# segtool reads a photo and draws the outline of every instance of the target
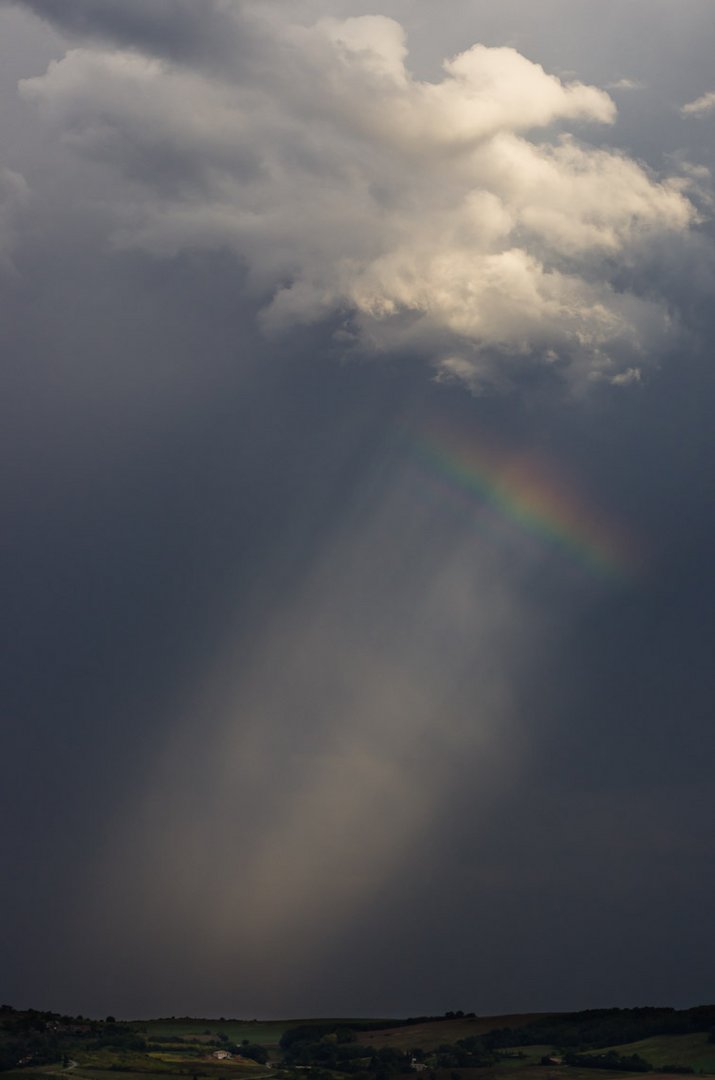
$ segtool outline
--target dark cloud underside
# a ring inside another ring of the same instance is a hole
[[[0,1000],[90,1014],[315,1015],[519,1010],[707,1001],[715,956],[712,750],[713,471],[712,258],[704,148],[691,135],[712,121],[679,111],[711,88],[700,50],[701,5],[679,15],[678,64],[692,54],[693,71],[655,85],[668,51],[673,9],[660,3],[661,30],[632,5],[655,42],[640,68],[581,72],[599,86],[632,76],[651,105],[625,105],[617,122],[603,90],[536,69],[531,60],[556,66],[524,6],[512,4],[459,69],[438,73],[442,54],[470,49],[478,35],[460,4],[443,51],[429,5],[391,5],[366,23],[361,5],[282,5],[151,3],[29,0],[0,8],[0,21],[22,52],[21,94],[6,86],[6,156],[0,163],[0,338],[3,360],[2,590],[5,631],[0,809],[4,873]],[[557,35],[563,72],[575,66],[602,8],[584,2]],[[613,573],[590,561],[607,528],[633,543]],[[431,90],[404,67],[398,27],[386,17],[404,19],[419,70],[435,69]],[[460,95],[478,95],[479,77],[488,80],[499,108],[477,122]]]

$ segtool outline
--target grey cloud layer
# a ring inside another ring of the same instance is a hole
[[[221,0],[203,0],[200,4],[187,0],[152,0],[151,4],[138,0],[76,0],[70,3],[57,4],[54,0],[18,0],[17,6],[24,7],[66,34],[108,40],[118,44],[140,45],[177,58],[219,57],[237,48],[239,24],[237,5]]]
[[[204,14],[203,34],[234,18],[251,31],[251,57],[217,69],[175,63],[152,50],[151,22],[136,13],[140,50],[105,49],[101,44],[73,48],[43,76],[22,81],[21,91],[76,150],[117,168],[125,178],[113,205],[113,242],[167,257],[183,250],[229,249],[245,262],[262,308],[261,318],[267,332],[338,316],[344,321],[338,337],[344,352],[410,351],[431,360],[442,374],[475,385],[503,380],[513,364],[534,363],[564,372],[572,383],[632,380],[671,332],[670,312],[645,282],[653,245],[668,235],[684,246],[697,217],[685,177],[658,180],[626,155],[585,145],[563,134],[543,139],[543,130],[574,123],[613,124],[616,109],[607,94],[594,87],[561,81],[510,48],[473,47],[446,62],[440,82],[422,82],[409,73],[403,28],[389,17],[323,18],[308,26],[293,24],[271,7],[262,15],[216,3]],[[125,25],[112,4],[101,17],[90,4],[77,6],[65,26],[116,28]]]
[[[12,256],[20,226],[20,216],[28,201],[29,191],[26,181],[20,174],[10,169],[0,168],[0,266],[7,270],[12,267]]]

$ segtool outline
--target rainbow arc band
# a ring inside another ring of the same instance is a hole
[[[411,452],[421,466],[450,486],[494,508],[525,531],[581,563],[597,575],[621,580],[636,577],[643,570],[645,561],[642,549],[625,527],[602,511],[577,490],[574,483],[555,462],[533,454],[518,453],[482,439],[458,437],[452,433],[432,429],[429,433],[410,440]]]

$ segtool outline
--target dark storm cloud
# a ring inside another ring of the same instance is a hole
[[[236,53],[241,44],[237,7],[218,0],[203,0],[198,4],[188,0],[153,0],[150,4],[137,0],[71,0],[59,4],[54,0],[3,0],[4,5],[23,7],[48,22],[64,34],[105,40],[117,44],[144,47],[160,55],[170,55],[184,60],[225,57]]]
[[[616,241],[616,255],[584,260],[575,308],[606,273],[617,296],[633,289],[632,334],[645,311],[679,315],[680,331],[643,358],[643,382],[597,383],[575,401],[556,365],[526,351],[501,395],[471,396],[457,379],[432,382],[432,355],[407,335],[386,336],[366,363],[365,331],[330,302],[310,324],[273,325],[266,305],[294,276],[327,292],[347,270],[337,257],[396,229],[370,272],[393,300],[403,268],[416,265],[429,318],[466,318],[461,275],[445,274],[444,224],[464,254],[465,190],[442,161],[439,171],[461,210],[443,209],[419,158],[387,168],[373,129],[356,141],[329,121],[316,87],[334,62],[336,33],[385,44],[374,63],[399,60],[399,34],[383,20],[297,35],[289,77],[266,78],[266,38],[255,55],[261,102],[244,111],[237,76],[205,76],[205,58],[231,54],[237,6],[160,4],[41,4],[25,4],[84,44],[68,63],[62,41],[29,45],[21,100],[8,100],[8,173],[2,188],[2,347],[5,372],[3,501],[13,520],[3,539],[2,581],[10,642],[2,663],[5,715],[1,824],[7,877],[1,917],[8,934],[0,998],[16,1003],[94,1013],[377,1014],[697,1001],[707,998],[715,947],[709,915],[713,904],[711,657],[713,495],[711,248],[706,226],[687,210],[696,188],[664,185],[623,156],[580,158],[588,184],[559,223],[559,259],[587,235]],[[506,457],[564,464],[572,493],[638,538],[639,569],[609,581],[425,466],[414,446],[442,429],[498,444]],[[536,56],[559,39],[564,68],[575,67],[599,13],[581,4],[582,16],[545,38],[530,9],[487,28],[496,46],[528,26]],[[516,72],[565,109],[611,112],[600,91],[559,88],[513,54],[485,57]],[[496,181],[491,194],[538,229],[572,166],[558,154],[547,188],[524,202]],[[654,145],[677,144],[680,106],[706,91],[689,71],[687,93],[651,129]],[[654,70],[604,63],[600,84],[633,75],[649,83],[669,49],[656,34]],[[428,7],[414,7],[410,42],[426,57],[431,25]],[[515,329],[513,305],[487,343],[492,366]],[[374,202],[361,203],[357,167],[378,158]],[[608,203],[613,190],[631,198],[645,238]],[[522,333],[562,333],[550,305]],[[607,129],[626,147],[638,138],[625,123]],[[538,175],[548,162],[526,146],[524,163]],[[287,6],[269,5],[276,27],[292,24]],[[315,293],[302,291],[292,313],[314,309]],[[471,30],[441,53],[467,48],[480,35]],[[686,17],[680,14],[678,55],[687,55]],[[326,10],[301,4],[304,25]],[[369,100],[371,75],[351,72]],[[666,210],[675,232],[657,236]]]

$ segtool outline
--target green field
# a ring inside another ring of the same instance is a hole
[[[709,1043],[707,1033],[695,1033],[693,1034],[657,1036],[632,1043],[608,1048],[620,1054],[638,1054],[650,1062],[656,1069],[671,1065],[692,1067],[698,1072],[715,1074],[715,1044]]]

